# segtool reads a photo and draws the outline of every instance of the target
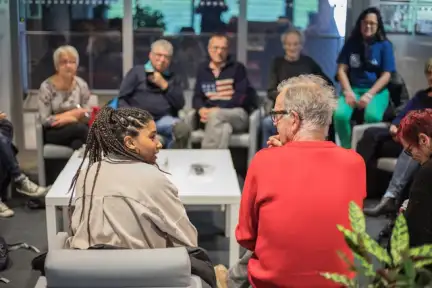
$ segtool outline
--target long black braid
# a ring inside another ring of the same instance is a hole
[[[76,173],[73,178],[69,191],[71,194],[69,202],[69,207],[70,229],[73,236],[71,227],[72,213],[71,209],[74,192],[78,178],[85,160],[88,158],[89,162],[86,168],[83,185],[82,209],[80,219],[80,223],[84,216],[86,192],[85,185],[90,167],[97,162],[97,170],[92,184],[88,214],[87,228],[88,232],[88,239],[89,245],[91,245],[90,218],[93,201],[93,195],[96,182],[100,169],[102,159],[110,154],[122,156],[128,160],[144,162],[144,159],[134,151],[130,150],[125,147],[123,139],[127,136],[135,137],[139,134],[139,130],[148,124],[153,118],[148,112],[137,108],[120,108],[116,110],[107,106],[101,109],[91,127],[87,138],[85,150],[82,161]]]

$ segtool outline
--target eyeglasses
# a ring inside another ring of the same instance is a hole
[[[412,147],[411,145],[409,146],[405,149],[404,148],[404,152],[407,156],[411,157],[413,156],[412,151]]]
[[[172,56],[168,54],[165,54],[153,52],[151,53],[157,58],[164,58],[168,60],[170,60]]]
[[[228,47],[226,46],[212,46],[211,45],[210,50],[215,52],[219,50],[223,52],[228,50]]]
[[[378,25],[378,23],[376,22],[368,21],[364,21],[363,19],[362,23],[363,25],[368,26],[374,27]]]
[[[284,110],[271,110],[269,114],[274,124],[275,123],[284,115],[288,115],[289,114],[288,111]]]

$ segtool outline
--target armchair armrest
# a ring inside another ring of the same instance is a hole
[[[44,150],[43,128],[42,124],[42,120],[40,114],[36,114],[35,118],[36,140],[37,155],[38,175],[38,181],[39,185],[44,186],[46,185],[45,172]]]
[[[261,111],[260,109],[256,109],[250,114],[249,119],[249,143],[248,158],[248,162],[249,164],[251,160],[258,149],[258,136],[260,123],[261,115]]]
[[[365,131],[370,128],[375,127],[389,128],[389,123],[379,122],[381,123],[373,123],[369,124],[355,125],[353,128],[352,135],[351,148],[355,150],[358,143],[362,138]]]

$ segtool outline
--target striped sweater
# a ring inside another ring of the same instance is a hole
[[[241,107],[247,109],[246,105],[248,101],[246,101],[249,84],[245,67],[241,63],[234,61],[228,61],[216,78],[209,66],[209,61],[206,62],[201,64],[198,71],[193,99],[193,108],[197,110],[203,107],[210,108],[210,107],[231,108]]]

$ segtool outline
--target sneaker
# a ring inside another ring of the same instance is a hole
[[[14,211],[7,206],[7,205],[0,201],[0,217],[4,218],[11,217],[14,215]]]
[[[37,197],[42,197],[46,195],[49,189],[50,188],[44,187],[42,187],[31,181],[26,175],[22,174],[15,182],[17,192],[32,197],[39,198]]]

